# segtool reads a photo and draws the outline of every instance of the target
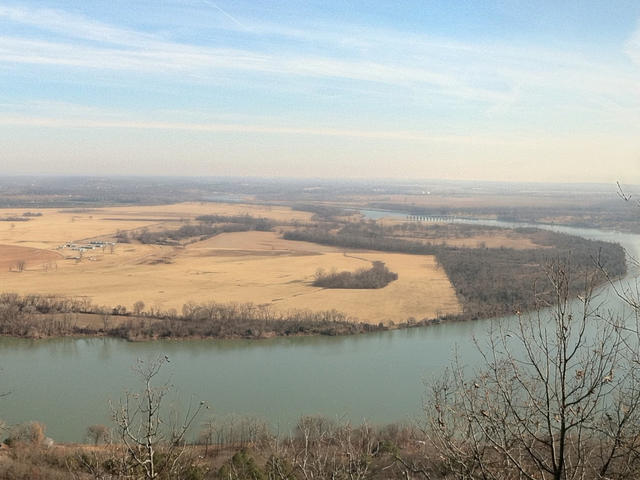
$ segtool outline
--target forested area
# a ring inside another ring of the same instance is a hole
[[[473,248],[449,246],[443,243],[434,243],[398,238],[398,233],[403,227],[386,227],[370,222],[348,223],[333,233],[324,228],[297,229],[285,232],[285,239],[313,242],[340,247],[426,255],[434,255],[449,277],[464,308],[462,319],[486,318],[498,315],[534,309],[539,303],[550,303],[552,299],[550,287],[544,268],[550,261],[565,260],[574,272],[571,288],[574,292],[583,285],[588,272],[594,272],[604,280],[601,272],[597,272],[596,266],[601,265],[611,277],[618,277],[626,272],[625,250],[618,244],[591,240],[554,232],[522,229],[518,231],[531,234],[533,239],[544,248],[521,249],[495,248]]]
[[[202,215],[196,217],[196,220],[204,224],[238,224],[247,226],[250,230],[263,231],[270,231],[275,225],[274,221],[264,218],[260,218],[247,215]]]
[[[354,213],[354,210],[349,210],[339,207],[320,204],[315,204],[311,203],[307,204],[296,204],[291,205],[292,210],[305,211],[313,213],[312,220],[317,221],[332,221],[339,217],[347,216]]]

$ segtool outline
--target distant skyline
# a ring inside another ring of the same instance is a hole
[[[37,1],[0,2],[0,175],[29,174],[239,176],[350,178],[431,178],[490,181],[640,183],[640,1],[431,1],[373,2],[339,0],[274,2],[201,0],[79,2]]]

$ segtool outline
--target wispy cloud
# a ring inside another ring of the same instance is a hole
[[[93,41],[115,45],[120,45],[144,47],[151,42],[155,42],[159,39],[152,35],[99,22],[81,15],[77,15],[62,11],[50,9],[37,9],[25,7],[7,6],[0,6],[0,17],[10,22],[17,23],[56,33],[62,36]]]
[[[248,1],[206,0],[173,0],[146,16],[118,15],[130,7],[125,1],[77,3],[65,10],[33,7],[47,3],[12,0],[13,4],[0,6],[0,82],[0,131],[3,135],[2,157],[19,169],[27,158],[35,165],[47,165],[44,159],[56,154],[62,166],[68,156],[94,156],[96,138],[106,138],[104,158],[130,158],[138,145],[146,158],[200,157],[204,166],[212,153],[225,159],[234,152],[246,161],[247,171],[254,171],[256,151],[261,148],[260,159],[278,165],[295,164],[298,158],[328,159],[359,172],[367,168],[372,158],[378,158],[378,166],[393,175],[397,166],[430,173],[454,160],[454,175],[463,166],[488,177],[487,166],[518,176],[517,168],[528,168],[531,175],[539,175],[541,161],[550,172],[570,157],[573,163],[567,174],[583,168],[607,174],[616,157],[623,172],[637,165],[637,130],[640,126],[640,23],[625,44],[593,47],[597,42],[560,45],[531,34],[493,32],[480,40],[452,28],[440,30],[441,36],[430,35],[427,21],[410,32],[393,19],[368,22],[374,15],[351,21],[321,21],[310,6],[258,6]],[[153,9],[156,1],[140,0],[136,7]],[[459,19],[460,24],[478,28],[478,20]],[[22,140],[38,134],[36,145]],[[325,168],[317,161],[317,173]],[[401,160],[405,153],[413,160]]]
[[[11,62],[44,65],[75,66],[96,69],[104,69],[150,71],[157,73],[167,73],[194,70],[221,68],[268,71],[269,58],[251,53],[222,48],[218,49],[214,48],[199,49],[186,47],[182,48],[175,43],[171,49],[155,48],[128,49],[82,45],[62,42],[35,40],[16,37],[0,36],[0,62]]]
[[[274,76],[288,76],[376,83],[410,88],[414,91],[488,103],[491,109],[510,105],[529,89],[543,88],[596,95],[618,95],[637,89],[637,78],[630,72],[618,71],[612,76],[609,67],[585,59],[579,51],[562,53],[551,49],[497,45],[468,44],[393,31],[375,31],[346,25],[340,33],[335,27],[299,29],[284,26],[255,23],[232,16],[235,29],[251,37],[267,35],[327,46],[325,56],[307,52],[304,44],[293,44],[285,48],[267,47],[242,48],[205,46],[174,41],[161,35],[113,26],[83,16],[55,10],[20,7],[0,7],[0,16],[8,21],[56,34],[57,39],[6,35],[0,38],[0,62],[52,66],[149,72],[162,75],[188,72],[201,78],[214,77],[218,71],[259,73]],[[639,38],[637,33],[629,42],[628,50],[633,58],[637,58]],[[207,2],[212,7],[220,9],[214,2]]]
[[[636,65],[640,67],[640,21],[639,21],[635,30],[630,36],[627,41],[625,50],[627,54]]]
[[[182,131],[219,133],[263,134],[305,136],[340,137],[385,140],[397,140],[417,142],[440,143],[498,145],[512,145],[522,143],[521,140],[489,138],[472,135],[432,135],[417,131],[391,130],[369,130],[342,128],[319,128],[263,125],[232,123],[201,123],[171,122],[140,120],[68,118],[21,115],[9,115],[0,115],[0,125],[7,126],[22,126],[66,129],[70,128],[83,129],[94,129],[99,128]]]
[[[302,22],[299,26],[275,24],[229,14],[215,3],[206,0],[198,3],[216,11],[229,20],[222,28],[240,36],[244,41],[228,40],[222,34],[202,43],[174,40],[165,32],[144,31],[108,24],[88,17],[59,10],[33,8],[24,6],[0,6],[0,20],[29,28],[9,29],[0,38],[0,67],[27,65],[49,68],[124,72],[118,79],[126,85],[128,72],[167,80],[185,89],[189,84],[210,85],[221,83],[240,84],[250,89],[268,88],[290,96],[301,95],[323,96],[322,92],[354,92],[371,105],[384,97],[399,108],[446,102],[452,109],[472,110],[490,121],[516,111],[524,117],[535,111],[556,112],[571,120],[572,112],[578,122],[593,118],[602,123],[636,125],[640,116],[640,82],[635,68],[603,63],[590,57],[589,51],[553,49],[535,45],[515,45],[504,43],[466,43],[456,39],[434,38],[427,35],[352,25],[316,25]],[[622,48],[640,66],[640,27]],[[422,136],[404,130],[397,139],[418,139]],[[143,88],[137,75],[131,82],[133,88]],[[350,129],[364,137],[366,132]],[[386,137],[383,131],[371,134]],[[261,42],[263,38],[279,40]]]

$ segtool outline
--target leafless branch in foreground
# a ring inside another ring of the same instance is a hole
[[[457,360],[442,379],[431,386],[431,400],[425,403],[426,431],[449,471],[460,479],[569,479],[638,478],[640,471],[640,381],[637,371],[637,359],[629,333],[612,317],[604,319],[602,313],[593,305],[593,283],[587,282],[578,302],[570,294],[570,273],[563,264],[549,266],[548,276],[556,297],[555,307],[542,309],[529,316],[519,315],[516,323],[501,323],[493,327],[486,345],[478,345],[482,361],[478,369],[468,373]]]

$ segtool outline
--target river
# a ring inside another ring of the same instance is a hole
[[[381,423],[412,420],[419,416],[425,391],[424,382],[438,376],[450,362],[455,348],[465,364],[472,365],[480,358],[473,344],[473,336],[483,337],[491,320],[471,322],[455,322],[426,327],[341,337],[303,337],[262,340],[224,340],[164,341],[132,343],[117,339],[97,338],[31,340],[0,338],[0,392],[11,392],[0,400],[0,418],[10,425],[35,419],[46,424],[48,435],[61,442],[82,441],[87,425],[110,422],[109,400],[117,401],[124,390],[138,388],[138,380],[131,368],[137,360],[166,354],[170,360],[164,369],[176,389],[167,399],[177,405],[204,400],[211,406],[203,417],[233,413],[258,416],[270,422],[273,428],[288,429],[301,414],[322,414],[334,418]],[[567,227],[534,225],[594,239],[619,242],[636,258],[640,257],[640,235]],[[600,288],[599,296],[611,311],[622,311],[624,305],[615,296],[610,286]],[[497,226],[527,226],[500,222],[488,222]],[[632,268],[627,281],[637,274]]]

